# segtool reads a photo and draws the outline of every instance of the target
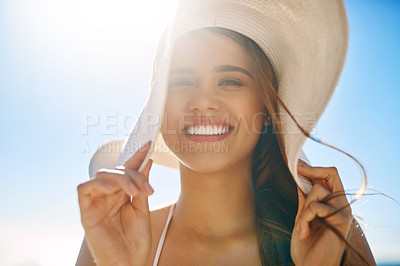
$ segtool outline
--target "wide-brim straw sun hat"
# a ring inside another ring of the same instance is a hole
[[[169,69],[174,43],[184,34],[195,30],[212,27],[224,28],[238,32],[248,37],[258,44],[270,60],[277,80],[279,96],[299,123],[307,132],[311,132],[325,109],[337,85],[345,60],[348,42],[348,24],[343,0],[182,0],[175,16],[163,34],[157,49],[153,69],[150,94],[145,105],[131,131],[125,139],[115,140],[105,144],[97,150],[90,161],[89,174],[91,178],[99,168],[113,168],[118,165],[123,165],[142,145],[151,140],[150,152],[138,170],[141,171],[150,157],[157,164],[178,168],[178,160],[168,149],[160,132],[167,92]],[[279,105],[278,111],[281,118],[283,140],[289,169],[299,187],[306,193],[310,190],[310,182],[297,174],[297,163],[306,137],[300,130],[284,109]]]

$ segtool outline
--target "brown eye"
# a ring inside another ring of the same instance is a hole
[[[193,86],[193,82],[192,82],[188,80],[175,80],[177,81],[173,81],[169,83],[168,87],[171,88],[178,87],[182,87]]]
[[[224,86],[231,86],[240,87],[244,85],[240,82],[236,80],[230,79],[226,80],[225,80],[219,83],[219,85]]]

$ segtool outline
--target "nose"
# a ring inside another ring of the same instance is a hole
[[[202,113],[200,112],[216,111],[220,109],[221,107],[221,101],[218,97],[214,91],[212,87],[198,87],[193,94],[192,98],[189,102],[189,108],[191,111],[198,112]]]

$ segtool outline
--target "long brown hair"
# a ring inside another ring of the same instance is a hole
[[[297,185],[287,166],[287,160],[285,152],[285,144],[281,134],[282,130],[278,110],[278,104],[281,104],[306,136],[312,138],[298,123],[277,94],[279,89],[272,66],[267,56],[253,40],[237,32],[222,28],[207,28],[207,30],[223,34],[240,44],[248,53],[255,63],[257,71],[256,78],[264,104],[266,115],[271,117],[272,121],[271,125],[264,127],[254,151],[252,166],[252,176],[256,202],[256,225],[258,233],[259,252],[263,265],[293,265],[290,253],[291,234],[293,230],[298,207]],[[363,262],[368,264],[359,252],[353,247],[348,242],[335,228],[326,223],[323,219],[319,219],[322,223],[334,232],[345,242],[347,247],[356,253]],[[343,193],[334,195],[329,198],[325,202],[334,197],[346,195]],[[350,154],[344,153],[351,158],[355,160]]]

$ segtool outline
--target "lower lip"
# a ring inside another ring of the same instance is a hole
[[[196,142],[215,142],[220,141],[224,139],[229,136],[233,129],[230,129],[229,131],[221,135],[191,135],[184,131],[184,135],[191,141]]]

